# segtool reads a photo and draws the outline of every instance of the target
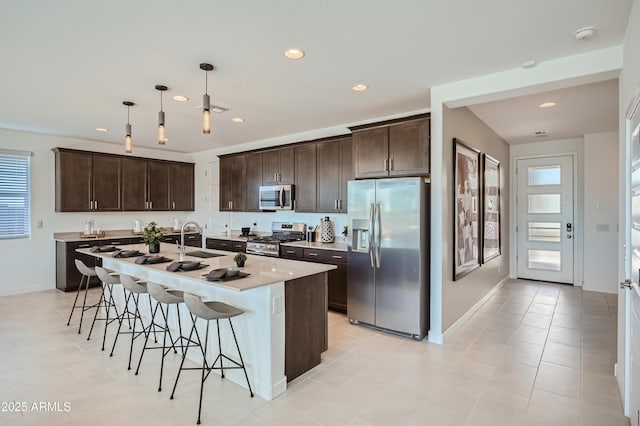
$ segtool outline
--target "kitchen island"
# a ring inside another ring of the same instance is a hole
[[[249,273],[247,277],[224,282],[208,282],[203,275],[214,269],[234,266],[233,253],[203,249],[199,251],[219,255],[204,259],[186,256],[184,260],[199,261],[208,266],[198,270],[182,272],[170,272],[165,269],[170,263],[143,265],[135,264],[135,258],[113,258],[111,253],[92,252],[86,248],[77,251],[101,258],[104,267],[148,281],[156,282],[170,287],[202,296],[204,300],[216,300],[230,304],[244,310],[244,314],[233,319],[236,332],[251,383],[257,395],[270,400],[285,391],[286,383],[320,363],[322,354],[327,348],[327,271],[335,269],[333,265],[317,264],[283,259],[249,255],[242,272]],[[222,325],[223,351],[233,357],[237,356],[228,325]],[[175,261],[179,260],[177,246],[162,244],[160,254]],[[225,376],[241,386],[247,387],[241,370],[230,370]],[[181,315],[184,335],[187,335],[191,321],[187,310],[184,306]],[[187,357],[197,362],[203,361],[199,350],[190,349]],[[137,244],[118,247],[146,253],[147,249],[144,245]],[[148,322],[150,315],[148,304],[140,302],[142,317]],[[178,332],[177,321],[170,321],[170,328]],[[124,303],[121,291],[115,291],[114,296]],[[216,338],[210,338],[210,342],[216,342]]]

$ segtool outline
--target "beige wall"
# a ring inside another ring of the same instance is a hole
[[[449,195],[442,206],[444,239],[442,258],[443,271],[442,288],[442,328],[444,332],[459,319],[505,277],[508,273],[509,245],[509,178],[510,174],[509,159],[509,146],[492,130],[466,107],[451,109],[443,106],[443,141],[444,159],[442,178]],[[502,254],[457,281],[453,281],[453,186],[453,138],[457,138],[500,161],[501,171],[501,216]]]

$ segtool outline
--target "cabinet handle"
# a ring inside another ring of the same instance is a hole
[[[175,208],[176,204],[175,202],[176,201],[172,202],[172,207],[174,211],[176,207]]]
[[[389,161],[389,169],[390,171],[393,170],[393,158],[390,158]]]
[[[342,210],[342,201],[340,198],[338,201],[338,210]]]
[[[388,171],[388,159],[384,159],[384,171]]]
[[[307,254],[310,256],[318,256],[318,254],[316,253],[311,252]]]
[[[120,241],[111,241],[110,244],[113,245],[122,244]]]
[[[85,248],[91,246],[88,244],[81,244],[76,247],[80,248]]]
[[[153,203],[151,200],[149,203],[150,208],[149,206],[150,210],[154,209],[153,208]]]
[[[337,210],[338,208],[338,200],[336,200],[338,199],[334,200],[334,209]]]
[[[99,209],[98,208],[98,201],[96,201],[98,200],[94,201],[95,210]]]
[[[233,210],[233,201],[228,202],[230,203],[230,209]]]
[[[337,259],[343,259],[343,256],[336,255],[332,255],[332,258]]]

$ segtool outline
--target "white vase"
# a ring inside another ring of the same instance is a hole
[[[330,218],[326,217],[321,223],[321,242],[326,243],[333,243],[335,240],[335,235],[333,223],[328,219]]]

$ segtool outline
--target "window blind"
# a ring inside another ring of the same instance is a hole
[[[31,153],[19,151],[0,150],[0,239],[23,238],[30,238],[30,161]]]

